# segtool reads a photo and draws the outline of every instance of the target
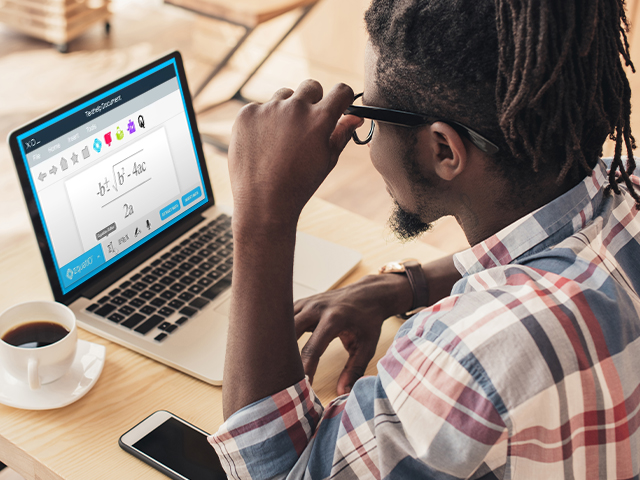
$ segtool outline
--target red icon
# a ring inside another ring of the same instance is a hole
[[[104,135],[105,144],[106,142],[108,146],[110,146],[112,142],[111,132],[109,132]]]

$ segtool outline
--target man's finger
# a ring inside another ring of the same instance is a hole
[[[289,88],[283,87],[276,91],[273,95],[271,99],[271,101],[278,100],[284,100],[290,97],[294,94],[293,90]]]
[[[320,322],[315,330],[301,351],[301,357],[305,373],[312,380],[317,369],[318,363],[321,356],[326,350],[328,346],[334,338],[336,338],[338,332],[333,332],[330,326],[327,325],[331,322]]]
[[[298,313],[294,313],[294,322],[296,337],[298,339],[306,332],[313,332],[319,322],[319,318],[318,314],[308,310],[304,310]]]
[[[294,315],[296,315],[302,311],[307,302],[308,297],[295,301],[294,304]]]
[[[360,345],[358,349],[350,355],[348,360],[339,378],[337,386],[337,392],[339,395],[348,394],[357,380],[363,376],[370,361],[375,354],[376,344],[370,345]]]
[[[354,131],[363,124],[364,119],[351,115],[343,115],[338,122],[330,138],[331,149],[335,156],[339,155],[346,146],[352,137]]]
[[[334,86],[327,94],[321,103],[324,109],[329,116],[337,120],[342,115],[349,105],[351,105],[354,99],[354,94],[352,88],[342,82]]]
[[[307,79],[301,83],[297,89],[294,94],[295,97],[300,97],[313,104],[319,102],[323,97],[323,89],[321,85],[317,80]]]

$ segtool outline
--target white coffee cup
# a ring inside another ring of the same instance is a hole
[[[0,314],[0,368],[4,370],[17,380],[28,384],[31,389],[36,390],[42,385],[53,382],[65,375],[70,368],[76,355],[77,341],[77,331],[75,314],[67,307],[59,303],[47,301],[34,301],[15,305]],[[27,348],[12,345],[3,340],[8,332],[22,325],[41,321],[61,324],[68,332],[63,338],[46,346]]]

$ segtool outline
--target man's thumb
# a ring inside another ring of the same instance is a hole
[[[339,155],[346,146],[351,138],[354,131],[364,123],[364,119],[351,115],[344,115],[339,120],[330,138],[331,146],[332,150],[335,155]]]

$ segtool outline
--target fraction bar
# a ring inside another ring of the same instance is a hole
[[[124,193],[113,199],[107,203],[102,206],[101,208],[103,208],[107,206],[120,198],[125,195],[132,191],[151,180],[153,178],[151,177],[146,180],[142,182],[136,186]]]

